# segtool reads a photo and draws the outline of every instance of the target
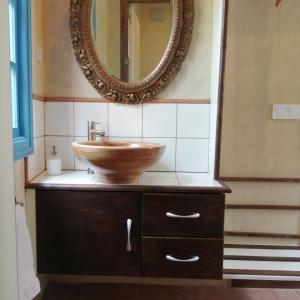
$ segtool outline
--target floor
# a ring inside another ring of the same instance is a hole
[[[170,286],[148,285],[122,284],[74,284],[50,283],[42,299],[43,300],[170,300],[255,300],[300,300],[300,290],[286,289],[244,289],[209,286]]]

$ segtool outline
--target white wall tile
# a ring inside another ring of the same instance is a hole
[[[170,172],[172,173],[166,172],[146,172],[142,174],[142,175],[139,179],[139,184],[144,185],[161,185],[174,186],[178,186],[178,180],[175,172]]]
[[[216,145],[216,140],[214,139],[210,139],[209,142],[209,173],[214,174],[215,164]]]
[[[158,143],[166,145],[166,148],[164,153],[162,157],[159,162],[152,166],[148,171],[156,171],[167,172],[171,172],[175,171],[175,161],[176,143],[176,139],[174,138],[143,138],[143,141],[150,142]]]
[[[57,147],[58,155],[62,160],[62,168],[65,169],[74,169],[74,153],[71,146],[74,139],[73,137],[50,136],[49,136],[46,136],[45,144],[46,158],[50,155],[51,148],[54,144]]]
[[[177,136],[184,138],[209,138],[209,124],[210,104],[178,104],[178,120]]]
[[[138,138],[126,137],[110,137],[109,139],[110,141],[114,141],[127,142],[125,141],[136,142],[134,141],[138,142],[142,141],[142,138]]]
[[[120,137],[142,137],[142,105],[129,105],[109,103],[109,136]]]
[[[177,104],[143,104],[143,137],[176,137],[176,118]]]
[[[47,102],[45,105],[45,135],[52,135],[57,136],[61,135],[66,136],[74,136],[73,108],[74,104],[72,103]]]
[[[41,137],[45,135],[45,119],[44,102],[42,101],[33,100],[33,125],[34,137]]]
[[[176,164],[176,171],[181,172],[208,172],[208,162],[209,140],[207,139],[177,139]]]
[[[96,126],[100,130],[104,130],[107,136],[108,132],[108,103],[74,103],[74,118],[75,136],[87,136],[87,121],[94,121],[102,123]]]
[[[45,170],[45,143],[44,145],[45,140],[44,137],[34,138],[34,154],[28,157],[28,179],[30,180],[32,179],[44,170]]]

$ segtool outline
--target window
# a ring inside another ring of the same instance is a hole
[[[31,75],[31,9],[30,0],[9,0],[9,13],[10,45],[11,88],[12,100],[14,149],[14,159],[17,160],[29,155],[33,152],[32,116],[32,98]]]

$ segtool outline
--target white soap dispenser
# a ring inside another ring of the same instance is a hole
[[[48,175],[53,176],[59,175],[62,173],[61,160],[58,156],[56,146],[52,146],[49,158],[47,160],[47,171]]]

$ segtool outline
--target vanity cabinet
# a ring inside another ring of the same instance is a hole
[[[37,189],[36,194],[37,238],[37,260],[39,273],[70,274],[115,275],[159,277],[199,278],[222,279],[223,255],[224,194],[219,193],[180,193],[129,191],[101,191],[77,190]]]

